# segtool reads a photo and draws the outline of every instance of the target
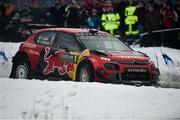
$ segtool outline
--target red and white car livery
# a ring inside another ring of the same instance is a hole
[[[28,38],[25,42],[21,44],[19,50],[13,58],[13,65],[10,77],[15,78],[39,78],[43,79],[50,78],[58,80],[63,79],[78,81],[88,82],[92,81],[116,83],[141,84],[148,84],[148,85],[156,83],[158,79],[158,77],[154,63],[150,61],[149,57],[142,53],[133,50],[128,46],[115,37],[105,32],[95,30],[87,29],[81,29],[59,28],[49,28],[38,30]]]

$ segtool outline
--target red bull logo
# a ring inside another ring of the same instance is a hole
[[[72,63],[68,63],[61,60],[60,57],[62,54],[62,52],[61,51],[57,51],[53,54],[48,56],[49,52],[50,52],[50,48],[48,47],[46,47],[45,50],[44,60],[47,64],[48,65],[44,68],[43,73],[45,75],[47,75],[54,72],[54,71],[56,68],[61,76],[67,74],[68,72],[72,72],[74,71],[74,67]]]

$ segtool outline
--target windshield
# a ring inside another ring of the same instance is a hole
[[[107,51],[105,50],[110,51],[127,51],[131,50],[128,46],[115,37],[107,34],[95,34],[97,35],[88,34],[84,35],[80,34],[82,35],[77,35],[78,37],[83,43],[86,47],[87,48],[91,50],[103,50]]]

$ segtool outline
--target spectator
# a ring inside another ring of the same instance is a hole
[[[112,8],[112,4],[110,0],[108,0],[107,2],[106,0],[106,5],[107,5],[104,9],[104,13],[102,14],[101,21],[103,29],[104,30],[107,32],[109,32],[109,33],[118,37],[119,37],[119,32],[120,18],[119,13],[117,13],[115,12],[113,6]]]
[[[126,37],[129,38],[136,39],[134,38],[138,37],[139,33],[138,24],[138,17],[135,11],[136,11],[137,8],[136,3],[134,0],[129,0],[129,3],[125,10],[125,17],[126,15],[125,22],[126,30],[125,34],[126,32]]]
[[[48,11],[47,15],[51,16],[49,15],[52,15],[52,24],[56,25],[60,27],[64,27],[65,21],[65,8],[63,4],[63,0],[56,0],[54,5],[51,9],[49,13]]]
[[[98,14],[96,9],[93,9],[92,11],[92,15],[88,18],[87,23],[87,27],[89,28],[96,29],[100,29],[101,21],[100,16]]]
[[[124,40],[125,36],[125,10],[128,5],[128,1],[126,0],[121,0],[117,7],[117,10],[120,16],[120,24],[119,31],[121,39],[122,40]]]
[[[3,22],[5,18],[5,14],[6,10],[5,6],[2,1],[3,0],[0,0],[0,27],[2,30],[3,24]]]
[[[160,46],[161,44],[161,42],[159,36],[156,34],[151,34],[153,30],[156,30],[160,28],[160,15],[159,11],[158,11],[153,7],[155,6],[149,5],[148,4],[148,9],[146,15],[145,23],[146,25],[146,29],[149,33],[148,35],[148,39],[146,41],[145,46],[155,46],[153,45]]]
[[[74,0],[72,0],[69,5],[68,5],[66,9],[67,9],[67,27],[70,28],[79,28],[80,26],[80,18],[79,14],[80,16],[79,10],[80,12],[80,7],[76,1]]]
[[[48,8],[44,7],[45,6],[40,5],[40,1],[34,0],[32,0],[32,2],[30,6],[31,6],[31,8],[33,19],[33,23],[38,24],[44,24],[42,23],[48,24],[49,23],[48,20],[49,17],[46,18],[46,12]]]
[[[167,8],[167,4],[165,0],[160,0],[160,19],[161,29],[163,29],[163,17]]]
[[[177,19],[177,25],[175,26],[180,27],[180,4],[176,4],[175,6],[175,10],[177,14],[178,18]]]
[[[27,3],[25,3],[22,10],[20,12],[21,17],[20,21],[24,23],[31,23],[33,20],[32,12],[31,12],[30,8]]]
[[[6,3],[6,13],[5,13],[7,17],[11,18],[13,15],[15,11],[15,7],[13,3],[9,1]]]
[[[88,8],[88,7],[84,2],[81,7],[80,15],[81,27],[84,28],[86,27],[86,23],[89,17],[90,13],[90,8]]]
[[[3,41],[3,36],[2,38],[3,34],[2,33],[4,29],[5,25],[4,20],[5,22],[5,14],[6,10],[5,6],[2,1],[3,0],[0,0],[0,41]]]
[[[155,6],[149,5],[147,11],[145,21],[146,26],[146,30],[149,31],[156,30],[160,28],[160,15],[158,11],[153,7]]]
[[[145,30],[145,21],[146,13],[145,4],[143,0],[139,1],[136,11],[135,12],[137,13],[135,13],[138,17],[138,24],[139,32],[140,34],[144,32]]]
[[[8,41],[15,42],[19,42],[21,38],[22,37],[17,34],[19,27],[21,23],[20,18],[21,18],[19,13],[15,13],[13,17],[12,18],[12,19],[6,27],[4,31],[5,40]]]
[[[168,28],[172,28],[176,26],[177,18],[177,14],[173,9],[173,7],[171,3],[169,2],[167,2],[166,10],[163,15],[163,28],[167,29]],[[163,42],[164,46],[170,47],[174,47],[176,45],[175,40],[175,36],[174,32],[164,32],[164,40]]]
[[[172,5],[171,3],[167,3],[167,5],[166,9],[163,14],[163,28],[171,28],[176,26],[177,18],[177,13],[173,10]]]
[[[0,18],[3,18],[5,15],[6,9],[4,4],[2,0],[0,0]]]

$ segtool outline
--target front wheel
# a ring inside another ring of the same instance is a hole
[[[94,74],[92,66],[89,64],[85,64],[87,65],[82,66],[82,68],[80,68],[79,72],[78,70],[78,81],[83,82],[93,82],[94,80]]]
[[[25,62],[21,62],[16,64],[15,64],[12,69],[11,75],[10,76],[11,78],[22,79],[28,79],[29,77],[29,72],[30,72],[28,64]]]

